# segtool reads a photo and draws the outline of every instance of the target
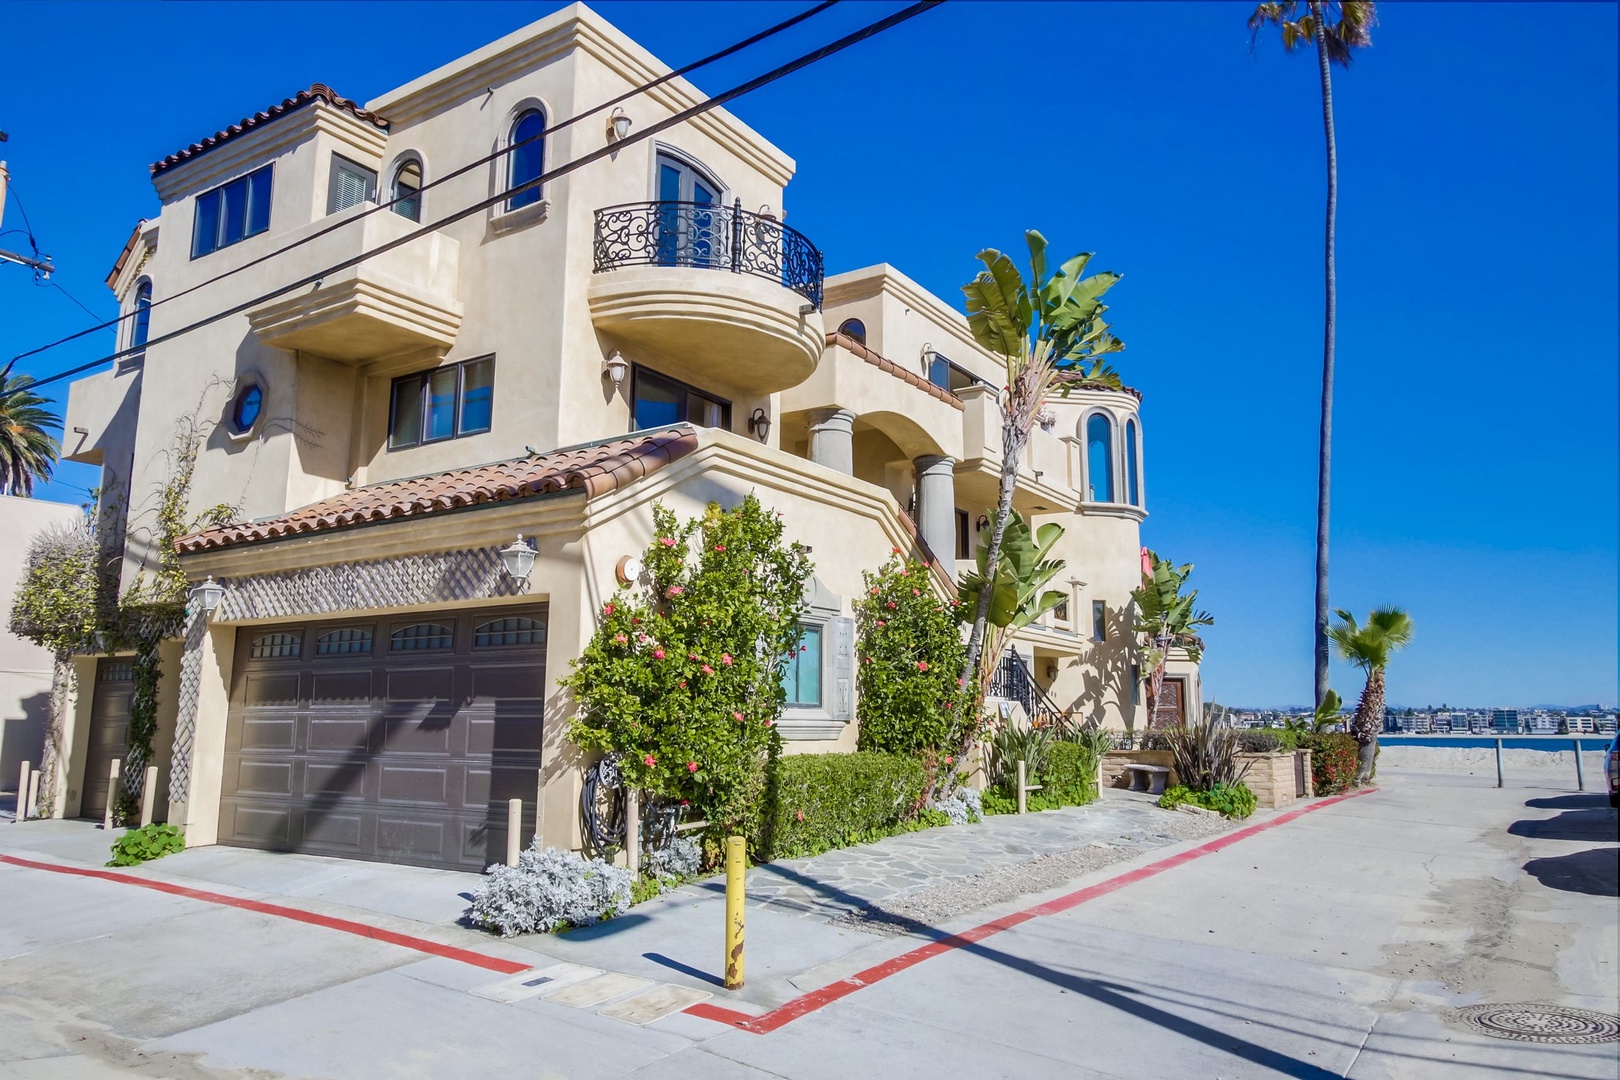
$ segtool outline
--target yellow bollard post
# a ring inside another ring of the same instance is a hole
[[[744,983],[744,912],[746,856],[744,837],[732,836],[726,839],[726,902],[725,989],[740,989]]]

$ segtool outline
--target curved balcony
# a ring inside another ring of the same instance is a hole
[[[688,367],[692,373],[748,392],[771,393],[798,384],[814,371],[825,341],[820,309],[824,274],[822,255],[804,236],[776,219],[730,207],[678,202],[650,202],[609,207],[595,212],[594,277],[589,294],[594,323],[603,331],[648,348]]]

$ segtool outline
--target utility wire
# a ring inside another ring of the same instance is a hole
[[[101,317],[94,311],[89,308],[63,286],[59,283],[55,281],[50,281],[42,284],[48,284],[60,292],[94,319],[98,319]]]
[[[334,224],[325,227],[263,255],[171,295],[155,299],[148,307],[148,311],[278,257],[370,215],[391,209],[401,202],[419,198],[421,194],[513,152],[681,76],[725,58],[786,30],[834,6],[840,0],[825,0],[815,6],[732,45],[690,63],[554,125],[533,136],[507,146],[421,185],[417,191],[390,199]],[[14,355],[13,362],[44,352],[135,317],[135,312],[131,311],[43,345]]]
[[[157,337],[37,381],[34,386],[42,386],[170,341],[303,287],[320,283],[328,276],[349,269],[373,257],[412,242],[509,199],[529,189],[536,188],[619,151],[626,146],[644,140],[885,31],[939,5],[944,0],[923,0],[684,110],[631,135],[582,156],[526,182],[489,197],[383,244]]]

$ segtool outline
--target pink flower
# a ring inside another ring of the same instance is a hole
[[[870,656],[866,656],[864,662],[870,665],[873,661],[873,658]]]
[[[882,627],[886,626],[886,622],[883,620],[875,620],[875,627]]]
[[[716,544],[713,549],[717,552],[723,552],[726,550],[726,546],[722,543],[723,544]]]
[[[722,653],[721,661],[724,666],[731,666],[733,663],[733,657],[728,653]]]
[[[714,673],[714,669],[708,664],[704,664],[701,669],[704,674],[711,675]]]
[[[695,773],[698,769],[698,764],[695,762],[688,762],[686,767],[690,773]]]
[[[798,651],[801,653],[807,652],[807,645],[801,645]]]
[[[920,590],[915,588],[912,590],[913,596],[920,596]]]
[[[927,671],[929,666],[926,660],[922,660],[917,662],[917,667],[919,671]]]
[[[683,799],[679,802],[679,806],[686,807],[690,805],[689,800]]]
[[[948,700],[944,702],[944,708],[949,709],[953,708],[954,703]]]
[[[615,635],[614,641],[619,644],[627,644],[629,639],[627,635],[623,633],[620,633]]]
[[[902,553],[900,548],[896,547],[891,547],[891,554],[895,555],[899,555]]]
[[[769,728],[774,726],[774,721],[768,718],[763,721],[765,727]]]
[[[798,810],[796,813],[796,820],[802,822],[806,818],[802,810]]]
[[[676,597],[682,595],[685,591],[683,586],[677,585],[671,585],[666,591],[666,595],[670,597]]]
[[[956,682],[959,688],[965,687],[965,680],[962,678],[957,678]]]
[[[603,614],[609,616],[613,614],[615,610],[615,606],[611,603],[606,603],[603,607]]]
[[[661,660],[665,658],[665,650],[661,648],[656,648],[653,653],[655,659]]]
[[[897,607],[896,603],[892,601],[888,601],[885,606],[889,609],[896,609]]]
[[[688,653],[688,660],[694,662],[698,660],[698,655],[695,653]]]
[[[641,623],[641,619],[638,617],[631,617],[631,625],[638,625]]]
[[[909,569],[902,569],[900,573],[902,577],[903,576],[910,577]]]
[[[687,680],[682,680],[678,682],[678,687],[684,689],[687,687]]]
[[[743,713],[739,711],[734,711],[733,715],[735,720],[738,722],[743,722],[745,718]]]
[[[880,590],[878,587],[874,587],[870,590],[870,594],[874,596],[879,595]]]
[[[947,755],[944,760],[947,765],[954,765],[954,757]]]
[[[661,537],[659,540],[660,544],[666,547],[671,547],[675,546],[677,542],[674,538],[666,537]]]
[[[651,767],[656,764],[656,758],[651,755],[647,755],[644,759],[644,766]]]

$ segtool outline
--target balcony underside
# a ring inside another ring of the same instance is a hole
[[[802,312],[806,299],[782,285],[745,274],[700,267],[625,266],[595,274],[588,295],[594,323],[598,330],[673,358],[696,374],[737,389],[762,394],[784,390],[805,380],[814,372],[826,341],[820,311]]]
[[[284,349],[305,351],[327,358],[356,364],[423,348],[447,349],[454,344],[461,319],[460,305],[444,298],[427,295],[376,274],[361,274],[321,286],[311,292],[268,304],[248,313],[253,332],[267,344]]]

